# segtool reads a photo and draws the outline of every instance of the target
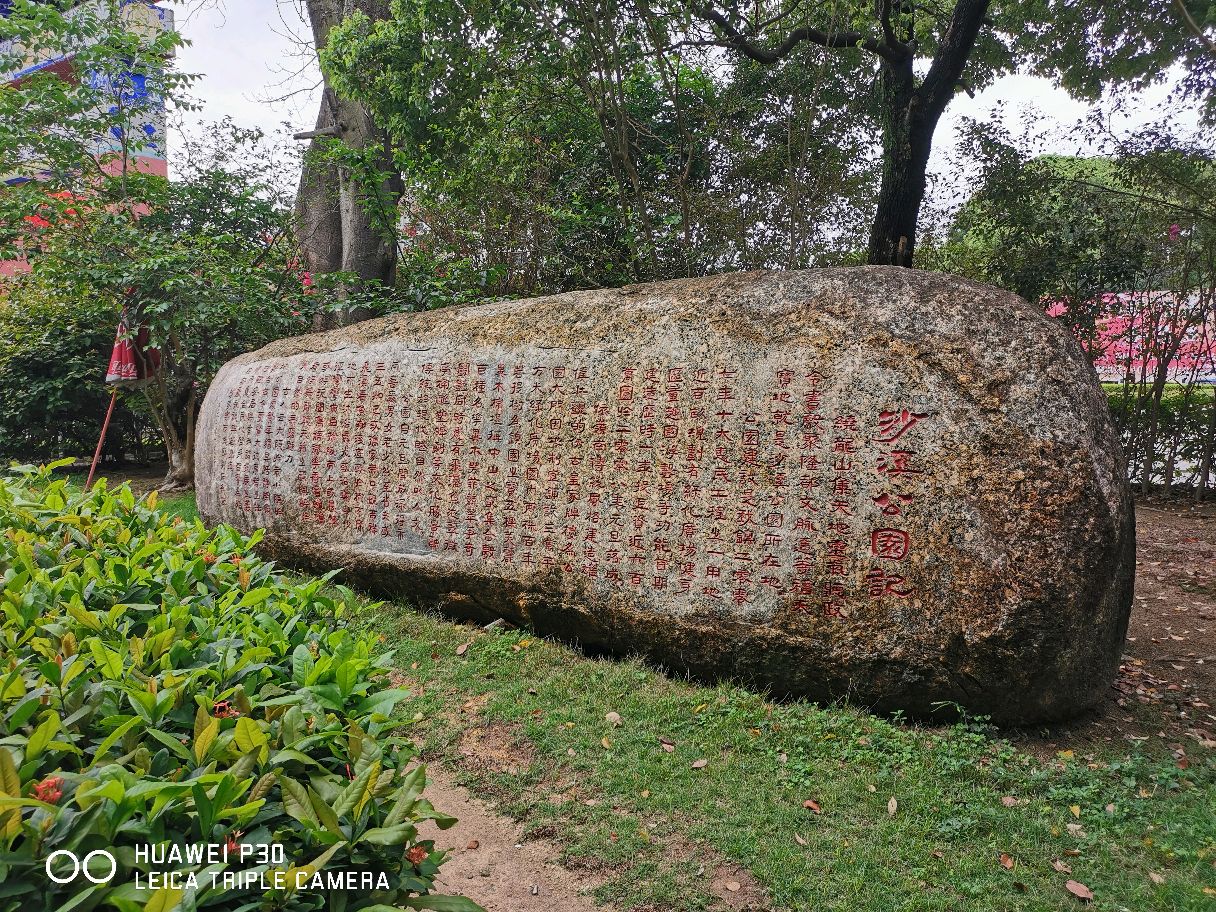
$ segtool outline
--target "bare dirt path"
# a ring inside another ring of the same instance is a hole
[[[603,882],[589,873],[569,870],[557,864],[561,848],[546,840],[524,838],[524,826],[497,814],[490,806],[474,797],[437,764],[428,765],[427,798],[439,809],[458,818],[458,824],[443,832],[429,823],[420,828],[423,838],[433,838],[438,848],[451,850],[451,857],[442,867],[435,892],[465,895],[490,912],[526,912],[539,909],[548,912],[611,912],[611,906],[598,906],[588,894]]]
[[[1216,740],[1216,506],[1142,500],[1137,503],[1137,573],[1133,608],[1120,671],[1107,700],[1095,710],[1070,724],[1049,729],[1014,733],[1013,741],[1036,754],[1103,742],[1111,745],[1161,737],[1183,762],[1188,746],[1198,742],[1210,748]]]

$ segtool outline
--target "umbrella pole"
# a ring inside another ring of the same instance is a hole
[[[118,389],[114,388],[112,395],[92,462],[84,490],[88,491],[91,486],[97,466],[101,456],[104,442],[115,406]]]

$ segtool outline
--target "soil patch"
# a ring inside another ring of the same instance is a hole
[[[525,740],[518,738],[515,731],[509,724],[495,722],[491,723],[474,724],[462,732],[458,748],[461,765],[475,772],[485,771],[515,775],[531,767],[535,760],[535,752]]]
[[[1060,749],[1162,738],[1181,760],[1196,745],[1216,748],[1216,506],[1146,500],[1137,504],[1137,574],[1132,614],[1118,678],[1112,686],[1108,699],[1082,718],[1065,725],[1010,733],[1013,742],[1038,755],[1049,755]]]
[[[557,912],[612,912],[611,906],[598,906],[588,894],[605,881],[590,870],[566,868],[557,863],[562,851],[552,841],[525,836],[525,826],[500,815],[483,802],[474,798],[441,768],[431,764],[426,795],[439,810],[458,818],[458,823],[444,832],[429,823],[420,828],[422,837],[434,839],[437,847],[451,850],[450,859],[442,866],[435,892],[466,895],[490,912],[524,912],[530,910]]]

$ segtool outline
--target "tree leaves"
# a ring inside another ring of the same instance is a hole
[[[241,751],[245,753],[256,752],[259,762],[265,762],[269,755],[269,743],[266,735],[255,721],[248,717],[242,717],[237,720],[233,741]]]
[[[193,751],[196,761],[201,764],[209,753],[212,746],[215,742],[219,731],[219,720],[207,715],[207,720],[200,731],[196,733],[193,746]]]

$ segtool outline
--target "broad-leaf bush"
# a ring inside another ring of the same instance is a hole
[[[428,895],[444,854],[418,835],[419,822],[454,823],[422,796],[426,776],[392,714],[406,693],[383,682],[391,657],[371,634],[348,625],[344,593],[325,578],[294,581],[251,553],[258,537],[181,521],[158,511],[154,495],[139,501],[127,486],[82,492],[44,470],[26,469],[0,481],[0,909],[240,910],[269,909],[387,910],[393,908],[477,910],[469,900]],[[163,860],[163,852],[212,845],[222,857],[198,862]],[[113,854],[116,874],[104,854],[92,856],[88,878],[73,875],[74,861],[98,849]],[[314,871],[325,885],[336,872],[357,872],[353,888],[319,888]],[[244,890],[224,884],[224,872],[252,872],[254,885]],[[264,855],[259,846],[282,846],[282,858]],[[150,873],[176,870],[177,878],[150,879]]]

